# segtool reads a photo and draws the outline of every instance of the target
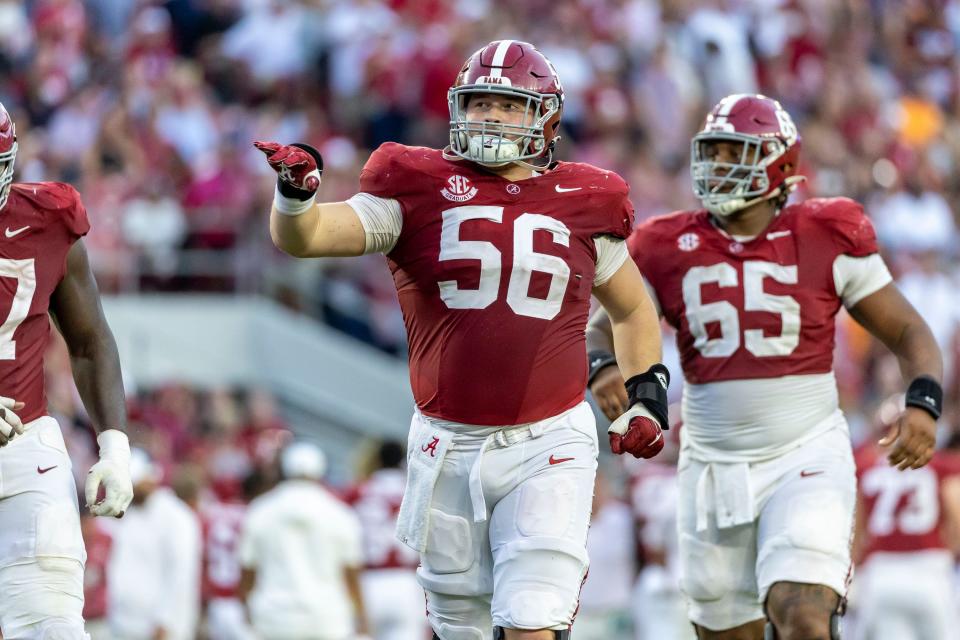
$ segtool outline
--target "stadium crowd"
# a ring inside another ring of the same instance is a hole
[[[778,98],[795,117],[803,137],[803,196],[847,195],[864,202],[899,285],[931,326],[945,355],[947,400],[941,443],[957,439],[957,356],[960,178],[960,3],[953,0],[526,0],[167,0],[0,0],[0,100],[12,113],[21,138],[18,180],[68,180],[81,191],[94,229],[86,241],[102,289],[107,292],[158,291],[263,292],[391,353],[404,351],[403,327],[389,275],[380,257],[295,264],[273,249],[265,228],[273,175],[250,145],[253,138],[311,142],[324,152],[324,198],[343,199],[356,192],[356,176],[370,151],[387,140],[442,146],[448,132],[447,89],[467,53],[493,38],[518,35],[537,44],[559,69],[567,96],[560,156],[616,170],[628,180],[639,219],[696,204],[689,185],[689,140],[707,107],[728,93],[758,91]],[[192,389],[173,382],[164,388],[136,391],[131,398],[133,443],[149,451],[178,495],[200,511],[213,502],[237,500],[276,480],[276,454],[292,438],[268,393],[260,390]],[[842,403],[858,442],[874,435],[882,402],[900,386],[895,361],[848,318],[839,323],[836,365]],[[79,470],[95,455],[61,347],[48,361],[48,394]],[[596,531],[632,531],[635,522],[602,490],[597,509],[614,502]],[[606,464],[612,494],[628,500],[618,480],[635,472]],[[91,596],[91,618],[105,615],[105,598]],[[619,610],[606,618],[604,624],[630,625]],[[654,532],[656,555],[671,544]]]

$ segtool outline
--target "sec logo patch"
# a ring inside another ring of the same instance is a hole
[[[456,202],[464,202],[474,197],[477,192],[477,188],[473,186],[468,178],[458,175],[454,175],[447,179],[447,186],[441,190],[441,194],[449,200]]]
[[[693,251],[699,247],[700,241],[699,236],[695,233],[687,233],[680,235],[677,241],[677,245],[680,250],[688,252]]]

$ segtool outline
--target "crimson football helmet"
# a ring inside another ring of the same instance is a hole
[[[548,59],[531,44],[514,40],[501,40],[492,42],[475,52],[464,64],[448,94],[450,117],[450,145],[444,150],[447,157],[466,159],[483,165],[496,167],[516,162],[538,170],[550,164],[560,123],[563,100],[563,89],[555,69]],[[473,94],[498,94],[517,97],[525,101],[524,124],[518,125],[478,120],[468,121],[466,116],[469,99]]]
[[[725,216],[761,201],[776,197],[793,189],[805,177],[796,175],[801,145],[801,140],[793,120],[778,101],[759,94],[735,94],[723,98],[708,114],[703,128],[692,140],[691,169],[694,192],[707,210],[716,215]],[[742,145],[739,161],[734,162],[716,159],[715,155],[716,143],[730,142]]]
[[[3,166],[0,170],[0,210],[4,207],[7,201],[13,181],[14,171],[14,163],[18,148],[14,123],[4,106],[0,103],[0,166]]]

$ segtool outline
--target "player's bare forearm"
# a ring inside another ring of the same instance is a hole
[[[98,290],[82,241],[77,241],[68,254],[66,273],[51,297],[50,314],[64,338],[70,355],[73,376],[80,396],[96,430],[113,429],[125,430],[127,422],[125,398],[119,356],[116,342],[103,313]]]
[[[274,243],[278,248],[294,257],[318,257],[355,256],[363,254],[366,243],[366,236],[359,218],[353,208],[345,202],[318,203],[302,214],[292,216],[279,213],[275,207],[271,209],[270,224],[271,236]]]
[[[909,383],[906,396],[906,409],[894,423],[888,433],[879,443],[883,446],[892,446],[888,459],[891,465],[903,470],[920,468],[929,462],[935,452],[936,418],[941,414],[942,392],[938,383],[942,378],[943,370],[941,353],[927,324],[893,284],[889,284],[878,291],[866,297],[850,309],[851,315],[872,334],[882,341],[898,358],[904,380]]]
[[[627,260],[611,279],[593,291],[607,312],[609,318],[614,349],[619,367],[625,379],[644,372],[662,359],[661,335],[658,315],[637,268],[631,260]],[[602,333],[602,329],[596,328],[592,341],[596,343],[602,339],[596,333]]]
[[[941,382],[943,373],[942,355],[929,326],[893,284],[889,284],[878,291],[866,297],[849,310],[853,318],[888,347],[898,358],[903,377],[907,382],[925,374]]]

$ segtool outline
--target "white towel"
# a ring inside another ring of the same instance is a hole
[[[751,485],[749,463],[708,463],[698,479],[696,497],[697,531],[702,532],[708,528],[708,515],[711,510],[715,513],[717,529],[723,529],[753,522],[756,518],[753,489]]]
[[[444,459],[452,440],[454,434],[431,424],[416,413],[411,423],[411,432],[408,442],[408,465],[406,487],[398,516],[395,536],[403,543],[421,553],[425,552],[433,493]]]

